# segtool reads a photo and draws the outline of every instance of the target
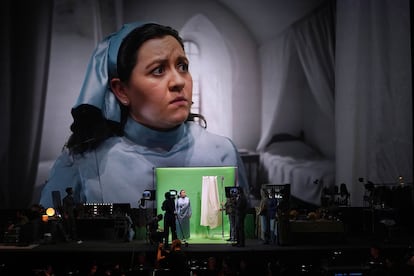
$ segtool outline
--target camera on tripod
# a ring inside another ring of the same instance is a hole
[[[142,193],[142,197],[138,202],[140,207],[145,207],[145,202],[148,201],[154,201],[155,199],[155,190],[146,190]]]
[[[229,187],[225,187],[225,190],[226,198],[236,198],[239,194],[240,196],[241,191],[240,190],[241,188],[240,187],[232,186],[227,186]]]
[[[155,200],[155,190],[145,190],[142,195],[142,199],[147,200]]]
[[[178,193],[178,191],[176,190],[169,190],[169,198],[171,199],[175,199],[177,197]]]

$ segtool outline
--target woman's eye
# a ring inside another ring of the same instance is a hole
[[[161,66],[160,66],[156,68],[152,71],[152,74],[156,75],[160,75],[164,72],[164,68]]]
[[[188,72],[188,67],[189,67],[187,63],[181,63],[177,65],[179,66],[178,67],[179,71],[184,72]]]

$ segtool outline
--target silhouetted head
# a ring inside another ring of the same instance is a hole
[[[65,190],[68,195],[72,194],[73,192],[73,188],[71,187],[67,187],[66,190]]]

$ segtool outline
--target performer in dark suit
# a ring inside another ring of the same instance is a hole
[[[176,224],[176,219],[175,202],[174,198],[171,194],[170,192],[166,192],[165,195],[165,200],[163,201],[161,209],[165,212],[164,217],[164,245],[167,249],[168,245],[168,241],[170,230],[171,228],[172,240],[173,240],[177,239]]]
[[[233,246],[244,247],[245,245],[245,235],[244,222],[247,211],[248,205],[247,199],[245,195],[244,194],[243,189],[238,189],[238,194],[233,196],[236,196],[235,213],[236,217],[235,222],[236,238],[236,242]]]

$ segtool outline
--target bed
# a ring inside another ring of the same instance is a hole
[[[298,199],[303,202],[318,206],[322,205],[321,204],[322,189],[326,188],[332,188],[335,184],[335,168],[334,161],[323,157],[319,152],[308,145],[304,142],[303,137],[298,137],[287,134],[278,134],[273,136],[270,141],[260,153],[262,171],[268,183],[275,184],[290,184],[291,197]]]

